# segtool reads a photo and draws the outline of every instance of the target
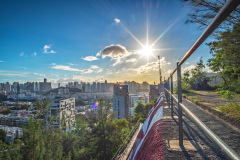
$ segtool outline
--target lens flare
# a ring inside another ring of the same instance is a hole
[[[98,107],[100,103],[99,101],[95,101],[97,102],[93,105],[92,110]]]

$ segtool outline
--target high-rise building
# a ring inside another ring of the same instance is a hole
[[[50,109],[49,113],[51,117],[52,116],[56,118],[58,118],[59,119],[55,121],[51,124],[55,127],[61,127],[61,120],[65,119],[66,123],[67,130],[71,130],[72,127],[75,121],[75,112],[74,114],[75,108],[75,98],[71,98],[65,99],[57,98],[54,100],[49,104]]]
[[[120,119],[127,118],[125,119],[129,120],[129,98],[128,85],[120,85],[116,84],[114,85],[113,98],[113,107],[114,119]]]
[[[108,92],[113,92],[113,83],[108,83]]]
[[[142,87],[143,85],[143,90],[146,91],[149,89],[149,85],[146,81],[144,83],[143,81]]]
[[[105,80],[105,85],[104,92],[108,92],[107,80]]]
[[[97,82],[97,92],[100,92],[100,88],[101,86],[100,82]]]
[[[35,84],[34,88],[35,86],[34,91],[39,91],[39,83],[37,82],[35,82]]]
[[[33,82],[27,82],[25,87],[27,87],[25,89],[29,91],[34,92],[35,87],[35,83]]]
[[[78,82],[75,81],[74,84],[74,88],[78,88],[79,86]]]
[[[85,92],[91,92],[91,91],[90,88],[91,90],[90,84],[91,83],[86,83],[85,86]]]
[[[4,85],[5,91],[10,92],[10,83],[8,82],[6,82],[5,87]]]
[[[68,82],[68,87],[73,88],[74,87],[74,83],[72,82]]]
[[[92,86],[92,90],[93,92],[97,92],[97,86],[96,82],[93,82]]]
[[[52,89],[51,84],[51,82],[47,82],[47,80],[48,79],[44,78],[44,82],[39,82],[39,90],[45,92],[50,91]]]
[[[100,92],[105,92],[105,83],[100,83]]]
[[[17,92],[17,87],[19,83],[20,82],[15,82],[12,84],[11,91]]]
[[[131,84],[131,91],[129,92],[133,93],[136,93],[137,89],[137,86],[135,81],[130,82]]]
[[[158,85],[150,85],[149,99],[149,101],[155,100],[153,99],[159,96],[158,93]]]
[[[18,82],[17,87],[17,95],[21,94],[20,93],[20,86]]]

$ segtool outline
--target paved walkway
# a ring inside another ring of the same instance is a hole
[[[162,127],[163,145],[163,149],[164,159],[189,159],[187,160],[194,159],[227,159],[226,157],[207,136],[204,132],[201,131],[199,127],[197,127],[195,123],[183,112],[183,127],[184,131],[183,136],[184,140],[191,140],[191,144],[193,145],[194,149],[181,148],[180,150],[175,150],[177,149],[170,148],[170,144],[171,140],[178,140],[178,117],[171,119],[171,110],[165,102],[164,113],[164,117],[168,117],[163,119]],[[240,130],[229,125],[227,123],[208,112],[204,110],[192,103],[184,99],[183,100],[183,104],[187,107],[203,122],[216,134],[226,143],[234,150],[240,155]],[[177,116],[178,113],[176,103],[174,105],[174,116]]]

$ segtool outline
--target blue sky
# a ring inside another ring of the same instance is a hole
[[[184,23],[187,18],[187,14],[191,9],[178,0],[97,0],[68,1],[58,0],[39,1],[37,0],[31,1],[22,0],[14,1],[10,0],[8,1],[1,1],[0,10],[0,82],[11,82],[42,81],[45,77],[56,85],[59,82],[63,84],[69,81],[101,81],[106,79],[110,82],[125,81],[135,81],[140,82],[147,81],[151,83],[159,79],[157,62],[156,58],[159,54],[161,58],[163,77],[167,77],[176,66],[176,62],[180,60],[201,34],[203,32],[197,29],[197,25],[185,25]],[[203,56],[204,63],[210,57],[209,48],[203,44],[189,59],[182,67],[183,69],[190,68]],[[150,46],[154,43],[151,53],[145,50],[147,54],[142,51],[144,46]]]

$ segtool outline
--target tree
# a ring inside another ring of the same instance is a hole
[[[11,142],[8,144],[5,143],[0,140],[0,157],[1,159],[12,160],[10,159],[15,160],[15,159],[18,160],[23,159],[22,155],[19,148],[20,148],[22,144],[21,140],[18,139],[13,142]]]
[[[220,10],[226,2],[226,0],[182,0],[185,4],[190,6],[191,8],[192,6],[192,11],[188,14],[189,18],[190,19],[187,19],[185,23],[195,23],[200,24],[198,28],[202,29],[209,25],[212,20],[215,16]],[[231,13],[231,15],[226,18],[226,19],[220,26],[221,29],[226,29],[226,27],[229,27],[230,28],[238,22],[239,22],[240,18],[240,7],[237,7],[237,9]]]
[[[128,122],[126,119],[119,119],[113,120],[113,114],[109,112],[110,108],[107,104],[103,104],[103,100],[102,102],[101,100],[98,108],[97,113],[93,114],[93,112],[90,116],[88,123],[89,123],[88,127],[90,132],[91,137],[88,138],[88,146],[87,146],[81,150],[86,152],[81,153],[86,155],[90,156],[87,159],[111,159],[120,146],[126,138],[130,131],[129,129]]]
[[[7,96],[0,94],[0,103],[2,103],[2,102],[7,100]]]
[[[140,115],[138,116],[143,117],[145,114],[145,106],[144,105],[140,100],[134,110],[135,114],[135,116],[136,116]]]
[[[205,67],[205,65],[203,63],[202,56],[199,61],[198,63],[197,61],[197,65],[191,70],[191,77],[189,81],[189,82],[191,86],[191,88],[195,88],[196,86],[195,82],[197,78],[199,87],[199,89],[203,89],[203,85],[204,79],[207,79],[207,81],[210,81],[210,77],[206,77],[206,71],[204,71]]]
[[[2,111],[2,114],[7,115],[13,112],[12,111],[11,109],[6,109]]]
[[[4,141],[4,139],[6,136],[6,132],[2,129],[0,129],[0,140]]]
[[[46,151],[45,144],[44,146],[44,141],[42,131],[42,122],[38,120],[34,120],[31,118],[30,118],[25,129],[23,131],[23,140],[24,144],[22,148],[21,149],[23,154],[23,158],[27,160],[34,159],[43,159],[44,155]]]
[[[85,104],[86,103],[82,100],[78,101],[76,101],[75,105],[77,106],[81,105],[80,106],[82,105],[83,107]]]
[[[228,30],[224,32],[221,32],[219,36],[217,37],[217,41],[214,41],[207,44],[211,48],[210,50],[212,54],[213,58],[209,59],[208,61],[208,65],[214,72],[218,72],[220,74],[224,81],[224,85],[222,86],[226,89],[229,89],[235,91],[240,92],[240,62],[240,53],[239,55],[240,47],[240,22],[236,24],[235,24],[232,30]]]

